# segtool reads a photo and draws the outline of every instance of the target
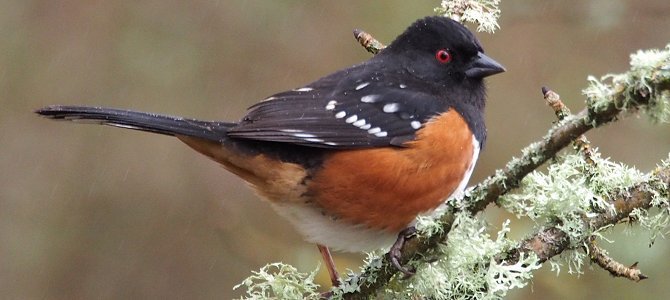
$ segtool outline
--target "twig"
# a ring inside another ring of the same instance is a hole
[[[359,43],[369,52],[373,54],[377,54],[380,51],[386,47],[386,46],[373,37],[372,35],[360,29],[354,29],[353,32],[354,36]]]
[[[557,93],[545,86],[541,88],[543,96],[547,103],[554,111],[559,121],[563,120],[572,114],[570,111],[564,104]]]
[[[559,121],[561,121],[572,115],[569,108],[563,103],[559,95],[555,92],[547,87],[542,87],[543,96],[547,103],[554,111]],[[588,163],[591,164],[594,162],[592,158],[593,152],[589,142],[585,135],[581,135],[572,142],[578,152],[582,153],[582,154]]]
[[[635,262],[632,266],[626,266],[616,261],[607,255],[606,251],[598,246],[594,238],[591,238],[586,244],[590,259],[602,268],[608,271],[613,277],[623,277],[638,282],[648,278],[647,276],[641,273],[637,266],[639,262]]]

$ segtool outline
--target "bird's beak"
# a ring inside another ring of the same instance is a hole
[[[469,68],[465,72],[466,76],[472,78],[482,78],[500,73],[506,71],[504,67],[500,64],[491,58],[487,56],[483,53],[479,52],[477,57],[472,63]]]

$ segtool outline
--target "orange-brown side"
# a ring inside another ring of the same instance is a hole
[[[304,197],[307,190],[303,182],[308,173],[304,168],[297,164],[278,161],[270,158],[263,154],[251,155],[242,153],[228,149],[219,143],[198,138],[183,136],[176,136],[183,142],[195,150],[222,164],[224,168],[240,177],[252,185],[260,196],[272,202],[283,201],[299,201],[303,202],[307,201]]]
[[[406,148],[379,148],[336,152],[325,160],[322,167],[309,184],[309,189],[314,201],[335,216],[353,224],[364,224],[370,228],[397,232],[410,224],[417,214],[436,208],[458,187],[466,171],[470,166],[473,154],[472,134],[462,116],[452,109],[432,119],[418,132],[415,140],[408,143]]]

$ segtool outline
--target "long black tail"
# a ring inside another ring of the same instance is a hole
[[[174,136],[177,135],[182,135],[201,138],[214,141],[223,141],[229,128],[235,125],[234,123],[207,121],[201,121],[192,119],[141,112],[99,107],[51,105],[34,111],[40,115],[49,118],[59,120],[66,120],[106,125]]]

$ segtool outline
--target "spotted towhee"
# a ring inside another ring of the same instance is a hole
[[[251,107],[239,122],[205,121],[125,110],[79,106],[48,106],[36,111],[39,115],[54,119],[77,120],[174,136],[192,148],[217,162],[252,185],[281,215],[285,217],[310,241],[318,244],[328,266],[333,267],[327,247],[345,251],[363,251],[391,245],[400,231],[411,225],[416,216],[434,210],[447,198],[465,188],[486,137],[486,128],[484,123],[485,89],[483,78],[506,70],[498,63],[486,55],[478,40],[466,27],[446,17],[426,17],[415,22],[386,48],[366,62],[338,71],[300,88],[276,94]],[[337,283],[336,272],[330,269],[331,278]]]

